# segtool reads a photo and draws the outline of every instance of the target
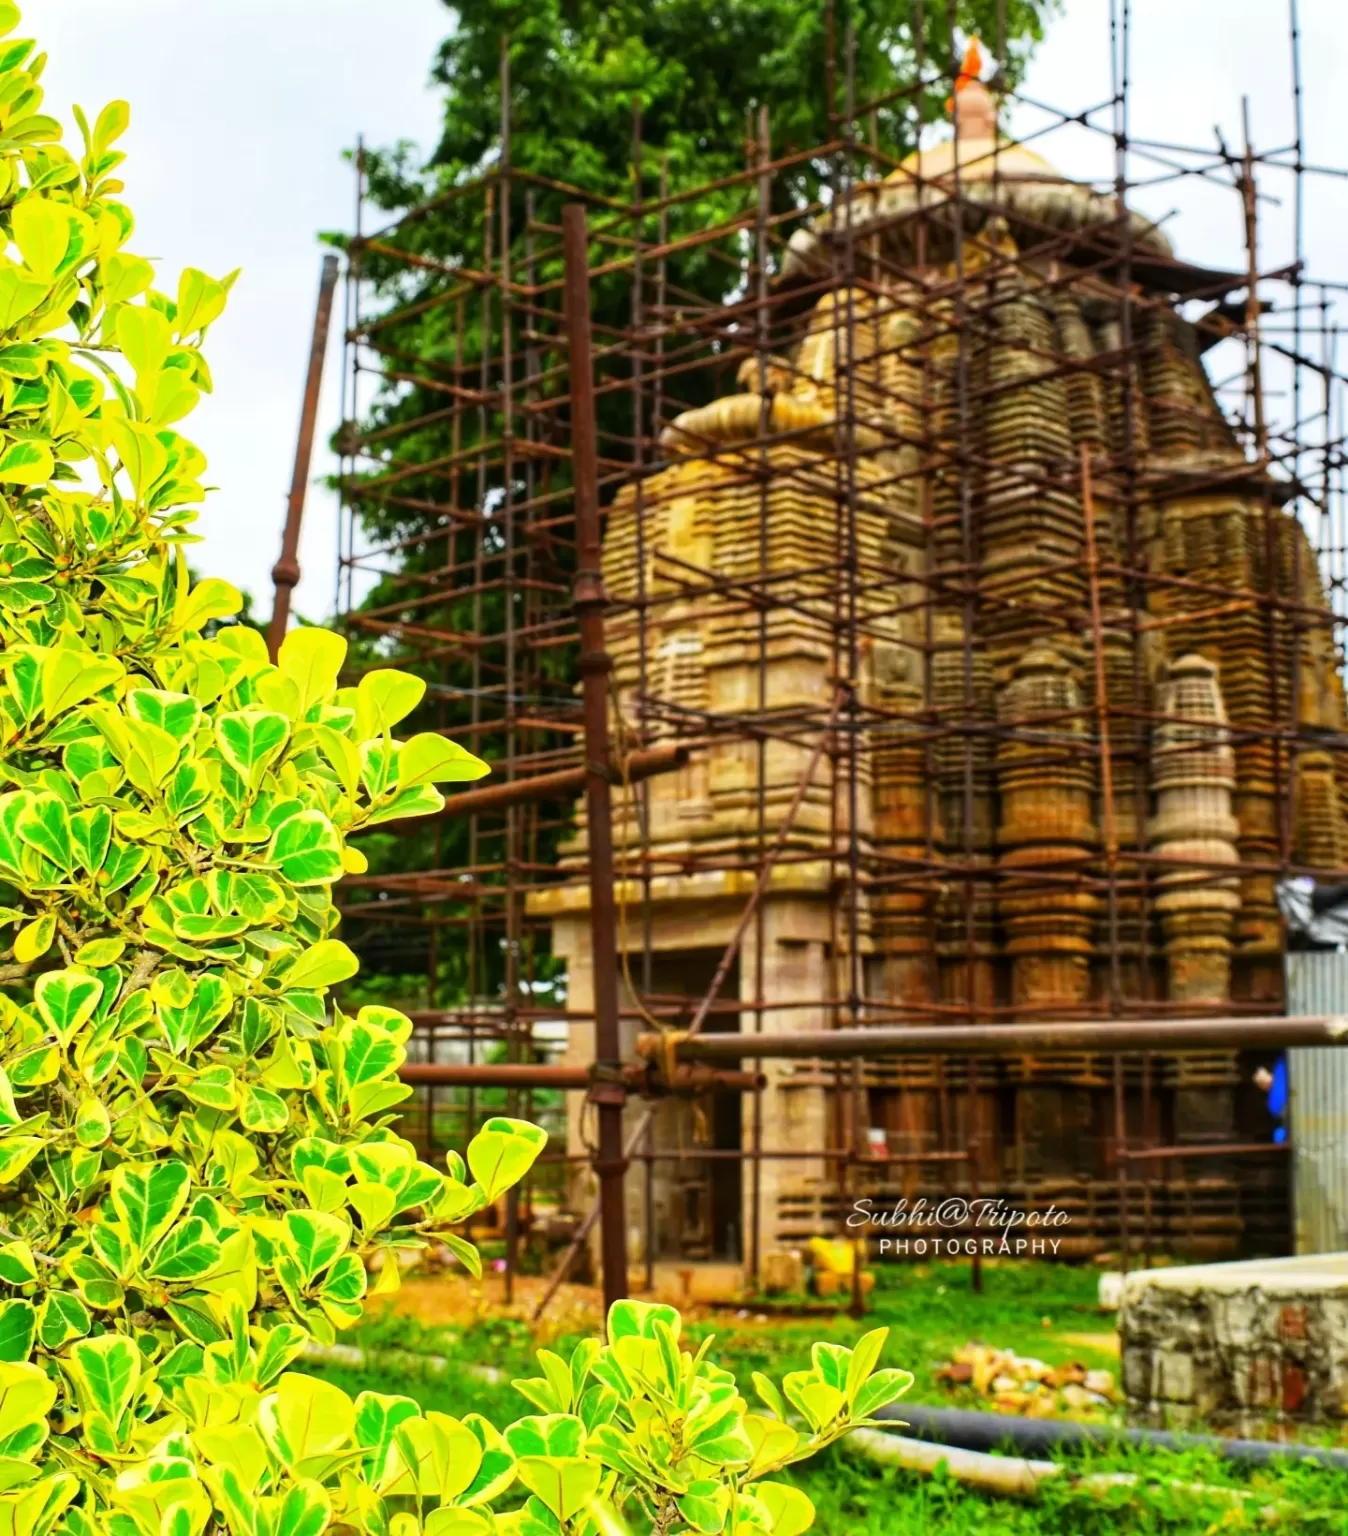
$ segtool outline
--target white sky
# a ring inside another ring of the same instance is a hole
[[[160,286],[174,291],[178,269],[190,263],[216,275],[241,265],[243,274],[207,347],[217,386],[187,425],[210,458],[209,482],[222,487],[208,501],[194,564],[252,591],[263,616],[271,609],[270,569],[278,552],[321,256],[317,230],[349,227],[354,185],[341,153],[361,131],[372,145],[405,138],[433,145],[438,103],[425,87],[433,52],[452,20],[441,0],[28,0],[24,25],[50,53],[47,108],[68,122],[73,100],[93,112],[114,96],[132,102],[126,196],[139,218],[133,249],[165,264]],[[1252,135],[1257,148],[1292,140],[1287,0],[1135,0],[1130,131],[1136,137],[1211,145],[1215,122],[1238,148],[1241,93],[1251,97]],[[1307,160],[1348,164],[1348,34],[1344,0],[1301,0]],[[1105,100],[1109,92],[1108,0],[1068,0],[1030,72],[1024,93],[1074,112]],[[1244,264],[1238,199],[1190,180],[1138,192],[1133,203],[1157,217],[1180,210],[1165,226],[1181,256],[1233,270]],[[334,586],[335,508],[326,491],[314,488],[307,504],[296,608],[313,619],[330,613]],[[1316,178],[1308,186],[1306,251],[1312,273],[1348,279],[1336,234],[1348,227],[1348,183]],[[1069,127],[1034,146],[1071,174],[1102,179],[1113,174],[1109,141]],[[1291,178],[1270,173],[1264,183],[1284,203],[1264,206],[1263,267],[1290,260]],[[325,442],[339,420],[338,332],[333,326],[313,469],[316,479],[333,467]],[[1028,134],[1047,120],[1023,106],[1011,125]],[[1130,168],[1134,179],[1148,170],[1140,158]]]
[[[1250,139],[1256,151],[1289,150],[1295,138],[1288,0],[1133,0],[1128,132],[1131,138],[1218,149],[1217,128],[1233,154],[1242,152],[1242,96],[1249,98]],[[1309,164],[1348,167],[1348,95],[1342,86],[1348,53],[1346,0],[1299,0],[1303,109],[1303,158]],[[1021,93],[1069,113],[1085,110],[1110,98],[1109,0],[1068,0],[1063,15],[1052,24]],[[1190,177],[1132,190],[1129,203],[1161,222],[1179,256],[1224,271],[1246,270],[1242,201],[1235,191]],[[1303,259],[1308,280],[1348,281],[1348,258],[1341,232],[1348,227],[1348,180],[1315,175],[1304,177]],[[1265,273],[1291,263],[1294,256],[1294,178],[1290,171],[1259,167],[1259,264]],[[1097,133],[1071,125],[1056,128],[1032,146],[1070,175],[1113,180],[1113,144]],[[1274,354],[1265,352],[1265,400],[1272,430],[1291,419],[1290,371]],[[1270,338],[1290,347],[1290,286],[1273,283],[1261,293],[1276,309],[1266,322]],[[1242,373],[1245,347],[1233,340],[1208,352],[1208,368],[1216,380]],[[1012,131],[1028,136],[1053,121],[1048,113],[1020,103],[1009,120]],[[1169,168],[1139,151],[1129,157],[1128,177],[1135,182],[1169,175]],[[1320,407],[1319,388],[1303,377],[1303,440],[1316,441],[1320,426],[1307,418]],[[1319,338],[1304,335],[1302,352],[1319,356]],[[1308,454],[1300,471],[1313,482],[1319,470]],[[1348,294],[1338,295],[1338,323],[1343,324]],[[1176,165],[1199,162],[1155,151]],[[1108,109],[1091,120],[1108,127]],[[1239,385],[1225,403],[1238,405]]]
[[[215,276],[243,267],[226,312],[207,338],[215,388],[184,426],[210,459],[206,483],[216,485],[197,528],[207,540],[191,552],[195,567],[252,591],[264,619],[271,609],[271,579],[290,480],[323,250],[318,231],[351,228],[355,175],[341,156],[361,132],[375,145],[406,137],[433,146],[439,109],[426,84],[435,49],[449,30],[450,14],[439,0],[23,0],[25,15],[18,35],[34,35],[51,56],[44,79],[47,108],[78,135],[68,109],[76,101],[92,115],[109,99],[124,98],[132,105],[132,126],[124,139],[126,199],[138,218],[130,249],[163,262],[158,286],[174,294],[180,268],[192,264]],[[308,497],[295,607],[320,620],[331,612],[334,589],[336,502],[319,486]],[[324,378],[312,471],[316,479],[333,468],[326,442],[340,420],[340,289]]]

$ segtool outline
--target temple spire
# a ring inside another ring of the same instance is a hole
[[[979,39],[975,37],[970,40],[955,82],[954,93],[947,103],[947,110],[956,118],[956,137],[962,139],[991,139],[995,137],[997,113],[991,94],[980,78],[985,63]]]

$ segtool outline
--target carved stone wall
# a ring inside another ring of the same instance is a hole
[[[1163,722],[1156,727],[1151,771],[1156,813],[1149,827],[1150,850],[1158,863],[1156,908],[1164,935],[1168,998],[1178,1003],[1221,1003],[1230,997],[1233,928],[1240,900],[1238,879],[1219,875],[1221,865],[1236,865],[1239,827],[1232,813],[1232,793],[1235,787],[1234,760],[1216,666],[1201,656],[1183,656],[1166,669],[1157,700]]]
[[[626,744],[681,737],[699,744],[688,768],[646,784],[651,946],[666,958],[723,941],[792,798],[838,687],[854,688],[864,721],[820,755],[739,971],[739,1000],[777,1005],[736,1019],[739,1028],[827,1027],[863,958],[867,1007],[900,1009],[907,1019],[1066,1017],[1117,1004],[1279,1002],[1281,941],[1271,873],[1284,847],[1312,866],[1348,863],[1348,771],[1342,751],[1279,757],[1277,730],[1345,731],[1344,693],[1329,606],[1313,551],[1273,480],[1247,459],[1213,396],[1197,333],[1173,304],[1173,253],[1158,230],[1138,224],[1128,325],[1112,278],[1066,264],[1051,232],[1115,227],[1114,202],[1068,182],[1023,147],[993,141],[993,120],[973,85],[961,97],[961,134],[856,195],[853,235],[896,265],[925,261],[922,284],[877,270],[865,286],[828,289],[836,213],[792,238],[783,278],[824,288],[788,356],[745,360],[738,392],[681,415],[663,434],[664,466],[619,492],[608,511],[604,555],[618,736]],[[977,1123],[994,1175],[1105,1179],[1108,1145],[1095,1066],[1024,1061],[1012,1071],[1017,1166],[993,1100],[977,1109],[947,1080],[947,1138]],[[769,1145],[789,1127],[823,1147],[846,1130],[830,1072],[805,1064],[773,1069],[764,1111]],[[864,1112],[912,1146],[937,1136],[937,1063],[915,1063],[867,1078]],[[762,1242],[832,1222],[838,1184],[822,1164],[763,1169]],[[1178,1138],[1230,1129],[1234,1057],[1165,1076],[1171,1104],[1216,1104],[1173,1127]],[[531,909],[555,917],[558,948],[586,975],[585,891],[580,885],[538,893]],[[616,818],[620,877],[638,851],[636,803]],[[1080,468],[1083,448],[1093,466],[1093,537]],[[642,893],[628,869],[619,900],[631,914]],[[929,235],[911,243],[919,184]],[[966,218],[952,220],[956,160]],[[584,855],[583,814],[565,857]],[[1091,626],[1092,560],[1101,624]]]

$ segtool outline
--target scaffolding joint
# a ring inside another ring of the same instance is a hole
[[[628,1071],[621,1061],[596,1061],[589,1067],[589,1101],[596,1104],[614,1104],[621,1106],[625,1104],[628,1092]]]

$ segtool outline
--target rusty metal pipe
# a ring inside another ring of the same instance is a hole
[[[592,968],[595,1021],[595,1065],[616,1068],[621,1055],[617,973],[617,936],[608,735],[608,697],[612,662],[605,645],[606,592],[603,581],[599,505],[597,432],[595,410],[586,211],[582,203],[568,203],[563,210],[565,320],[569,344],[570,419],[577,562],[572,598],[582,642],[578,667],[582,679]],[[605,1310],[627,1295],[626,1217],[624,1200],[623,1091],[620,1085],[595,1084],[589,1092],[597,1106],[599,1203],[601,1218],[601,1263]]]
[[[399,1069],[399,1078],[410,1085],[576,1089],[587,1089],[590,1085],[590,1076],[586,1067],[544,1064],[438,1063],[406,1062]]]
[[[407,1062],[398,1070],[401,1081],[412,1085],[535,1088],[588,1090],[595,1082],[588,1067],[576,1065],[529,1063],[437,1063]],[[762,1075],[751,1071],[717,1069],[709,1065],[692,1063],[679,1065],[671,1083],[665,1083],[649,1062],[625,1063],[622,1069],[623,1091],[639,1095],[661,1090],[683,1095],[715,1091],[753,1092],[763,1084]]]
[[[406,828],[424,828],[428,822],[496,812],[512,806],[552,798],[565,798],[579,794],[586,789],[590,773],[589,767],[578,767],[490,785],[480,789],[449,794],[444,808],[431,817],[399,818],[381,823],[374,827],[354,830],[384,832]],[[655,748],[631,753],[624,767],[611,763],[607,770],[608,783],[636,783],[683,766],[689,759],[689,748],[683,745],[670,743]]]
[[[299,579],[298,547],[316,425],[317,410],[334,294],[338,273],[338,258],[328,253],[323,261],[291,486],[288,496],[280,557],[273,569],[274,601],[267,637],[269,655],[274,663],[285,635],[289,619],[292,592]]]
[[[1118,1159],[1126,1161],[1144,1161],[1235,1156],[1291,1152],[1291,1142],[1184,1144],[1136,1149],[1120,1148],[1115,1152]]]
[[[1192,1051],[1348,1045],[1348,1015],[1288,1017],[1119,1020],[1091,1020],[1037,1024],[979,1024],[753,1034],[705,1034],[679,1042],[677,1055],[684,1060],[716,1062],[752,1058],[868,1058],[915,1055],[997,1055],[1042,1054],[1060,1051],[1124,1052],[1149,1050]],[[646,1055],[660,1048],[660,1036],[644,1035],[638,1041],[638,1051]]]

